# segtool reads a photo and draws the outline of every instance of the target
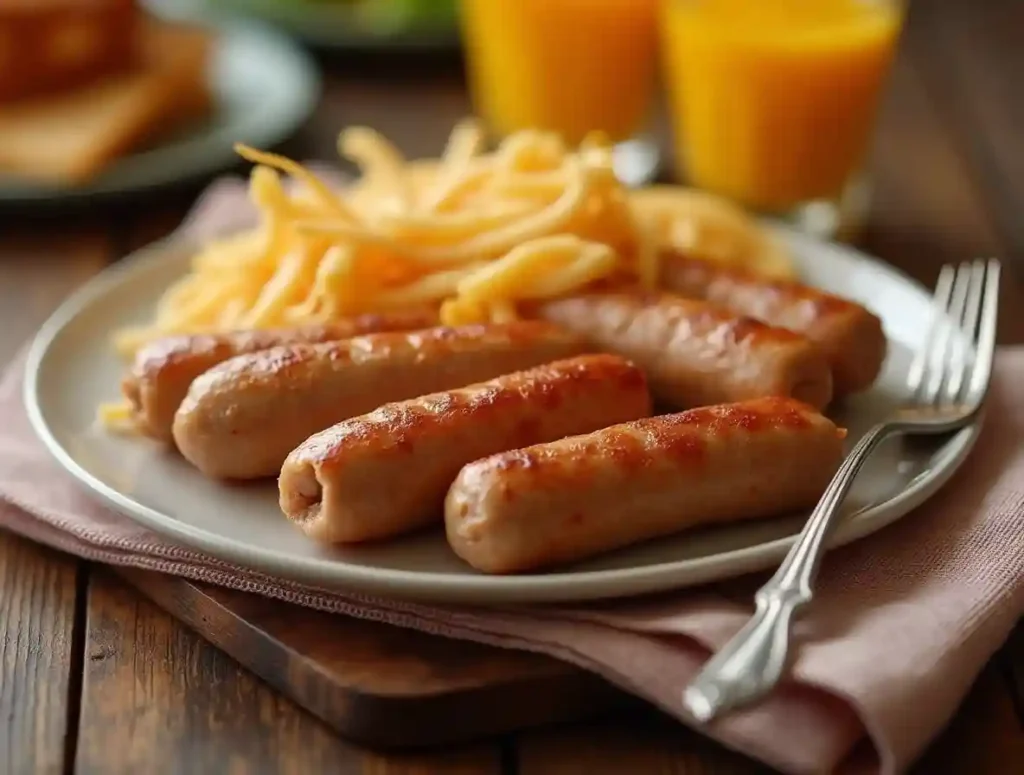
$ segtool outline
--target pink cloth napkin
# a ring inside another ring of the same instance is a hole
[[[1024,347],[999,354],[989,417],[973,454],[939,497],[882,532],[828,555],[817,600],[797,626],[799,645],[791,680],[762,704],[713,723],[704,732],[785,772],[901,772],[945,725],[978,673],[1024,613],[1024,406],[1018,386],[1024,382]],[[166,572],[345,615],[370,618],[441,635],[548,654],[597,673],[689,724],[680,707],[681,691],[709,653],[737,631],[751,611],[750,595],[761,579],[749,578],[708,588],[582,607],[490,610],[431,606],[327,592],[254,573],[183,548],[100,506],[59,469],[29,428],[20,390],[24,367],[19,357],[0,382],[0,525],[31,539],[87,559]],[[205,236],[250,220],[240,182],[226,182],[209,192],[183,228]]]

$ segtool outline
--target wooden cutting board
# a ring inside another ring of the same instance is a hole
[[[323,613],[253,595],[195,583],[159,573],[119,569],[122,578],[286,696],[353,741],[377,748],[400,748],[454,743],[549,723],[585,718],[639,702],[599,678],[548,657],[443,638],[383,624]]]

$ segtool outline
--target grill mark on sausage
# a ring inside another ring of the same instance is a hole
[[[678,292],[726,304],[738,293],[757,293],[766,309],[779,309],[786,307],[806,306],[809,324],[831,317],[855,312],[861,307],[857,303],[795,281],[779,280],[767,280],[743,269],[714,266],[705,261],[686,257],[670,250],[664,263],[669,268]]]
[[[538,413],[557,409],[570,397],[596,381],[611,380],[631,390],[645,388],[646,382],[642,371],[625,359],[609,355],[595,355],[560,361],[505,376],[474,386],[425,396],[415,400],[385,405],[363,416],[344,421],[309,438],[293,452],[293,457],[314,461],[325,468],[338,464],[344,448],[356,445],[376,446],[383,450],[397,447],[411,452],[416,439],[422,437],[426,428],[442,423],[456,423],[463,417],[484,412],[500,414],[505,407],[521,403],[524,396],[537,403]],[[521,424],[522,438],[533,438],[539,417],[527,417]]]
[[[249,353],[289,344],[310,344],[341,340],[376,332],[404,331],[429,327],[437,322],[437,313],[431,310],[381,314],[367,314],[330,323],[314,324],[289,328],[242,330],[221,333],[170,335],[145,344],[136,353],[133,370],[138,376],[153,376],[161,370],[188,362],[199,356],[225,358],[238,354]]]
[[[632,325],[644,325],[646,314],[662,315],[669,323],[670,337],[684,339],[701,337],[720,347],[801,341],[805,338],[793,331],[769,325],[751,316],[738,315],[724,307],[707,301],[690,299],[672,294],[646,291],[634,293],[594,293],[551,302],[542,308],[546,316],[555,322],[564,322],[569,319],[596,318],[619,313],[606,332],[609,338],[623,337]]]
[[[598,456],[613,461],[618,469],[626,473],[654,463],[659,457],[697,465],[705,459],[708,440],[737,432],[751,434],[762,433],[780,429],[799,430],[811,427],[814,410],[798,401],[782,397],[770,397],[740,403],[698,408],[684,412],[637,420],[578,437],[498,454],[472,464],[482,472],[536,471],[549,482],[566,475],[563,461]]]

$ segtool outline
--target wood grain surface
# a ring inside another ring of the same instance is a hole
[[[74,750],[78,687],[80,682],[82,602],[80,592],[86,572],[78,561],[0,532],[0,772],[62,773],[65,760]],[[23,234],[5,235],[0,244],[0,364],[14,357],[24,343],[67,294],[106,265],[111,257],[104,232],[89,228],[74,234],[51,237]]]
[[[346,737],[375,747],[404,748],[470,740],[516,729],[590,716],[630,704],[630,699],[600,679],[546,657],[446,639],[376,623],[319,613],[249,595],[146,572],[122,570],[119,574],[142,593]]]
[[[257,762],[261,772],[325,772],[342,762],[353,767],[359,756],[350,746],[245,672],[228,657],[208,645],[105,572],[92,573],[88,591],[88,617],[84,642],[85,656],[76,772],[89,773],[251,772]]]
[[[282,606],[217,591],[199,608],[179,589],[177,605],[195,620],[186,626],[113,573],[35,546],[0,531],[0,773],[354,773],[380,775],[600,775],[604,773],[749,774],[768,771],[647,710],[632,710],[600,720],[544,727],[469,744],[404,754],[374,753],[340,739],[322,720],[286,699],[271,684],[293,691],[295,664],[327,664],[361,678],[352,689],[383,689],[394,676],[382,675],[371,664],[381,644],[426,695],[452,683],[471,688],[502,670],[551,681],[560,669],[525,657],[452,644],[436,661],[430,657],[443,647],[395,630],[355,635],[363,650],[332,650],[333,633],[353,633],[354,623],[322,619],[305,631],[297,624],[304,616]],[[999,338],[1004,342],[1024,342],[1024,144],[1023,46],[1024,4],[1017,0],[924,0],[914,3],[884,108],[871,165],[876,192],[862,245],[929,284],[944,261],[996,254],[1009,262]],[[0,215],[0,361],[8,360],[67,293],[125,251],[161,235],[180,220],[190,195],[148,197],[87,215],[35,214],[28,220]],[[460,75],[452,65],[397,71],[385,60],[370,73],[326,61],[326,97],[317,115],[287,149],[300,157],[330,157],[338,127],[366,122],[386,132],[410,155],[438,153],[452,121],[469,111]],[[959,713],[914,769],[919,774],[1003,775],[1024,759],[1024,632],[1020,628],[984,671]],[[249,621],[258,622],[289,656],[269,671],[259,666],[280,656],[247,652],[241,632]],[[319,716],[335,724],[341,712],[305,677],[303,690]],[[139,576],[132,579],[156,599],[177,585]],[[226,653],[270,676],[268,685]],[[205,630],[223,650],[193,633],[191,626]],[[537,706],[538,719],[551,710]]]
[[[1024,271],[1024,221],[1020,216],[1020,203],[1024,201],[1024,146],[1021,142],[1021,130],[1024,125],[1024,102],[1017,87],[1024,76],[1024,49],[1021,45],[1019,31],[1024,28],[1024,5],[1017,0],[983,0],[965,3],[960,0],[932,0],[935,7],[925,10],[922,2],[914,12],[909,30],[917,39],[926,80],[944,121],[956,135],[973,176],[980,182],[985,202],[1004,235],[1010,250],[1006,255],[1015,262],[1019,271]]]
[[[80,644],[75,642],[78,565],[76,561],[9,535],[0,535],[0,772],[61,773],[66,754],[65,741],[77,722],[72,713],[78,686]]]

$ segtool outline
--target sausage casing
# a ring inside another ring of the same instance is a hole
[[[478,384],[383,406],[368,414],[345,421],[310,437],[290,454],[281,469],[279,484],[281,510],[313,538],[328,543],[351,543],[393,536],[441,520],[446,492],[463,465],[493,453],[582,433],[651,414],[650,400],[643,371],[627,361],[613,355],[591,355],[551,363]]]
[[[672,295],[636,292],[590,293],[544,303],[537,308],[537,315],[579,334],[601,349],[617,353],[637,363],[646,371],[654,397],[675,410],[744,400],[771,395],[794,397],[819,409],[831,400],[831,372],[823,353],[808,339],[789,330],[773,327],[750,318],[737,316],[716,305]]]
[[[334,342],[283,346],[232,358],[205,372],[192,384],[174,419],[174,440],[184,457],[206,474],[214,478],[247,479],[276,476],[288,454],[310,435],[351,417],[362,415],[384,404],[457,387],[583,353],[587,348],[576,336],[548,324],[527,321],[500,325],[472,325],[452,328],[441,327],[406,333],[381,333]]]
[[[662,284],[668,290],[691,298],[704,299],[723,306],[739,314],[748,315],[774,326],[790,329],[805,335],[824,350],[832,368],[834,393],[838,396],[867,390],[879,375],[887,354],[887,342],[880,319],[862,305],[793,281],[770,281],[739,270],[719,268],[708,262],[686,258],[674,253],[666,253],[662,260]]]
[[[476,569],[491,573],[520,572],[571,561],[696,526],[776,515],[815,504],[841,462],[843,431],[813,409],[791,399],[767,398],[748,402],[704,408],[622,424],[596,432],[491,456],[463,467],[446,498],[445,517],[448,540],[455,552]]]
[[[417,330],[437,325],[437,312],[427,309],[420,311],[400,312],[383,315],[364,315],[320,325],[310,325],[287,329],[240,331],[210,334],[181,335],[165,337],[146,344],[137,352],[132,366],[122,382],[121,389],[131,408],[135,424],[143,434],[165,441],[171,441],[174,415],[185,397],[192,382],[205,371],[232,357],[288,344],[334,341],[376,332]]]

